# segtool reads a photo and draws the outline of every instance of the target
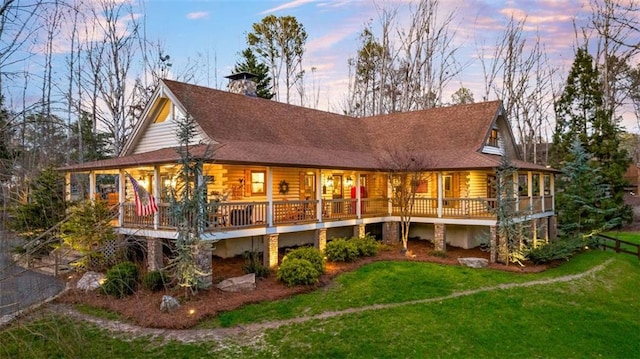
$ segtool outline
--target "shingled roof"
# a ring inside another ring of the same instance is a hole
[[[496,101],[377,116],[365,118],[356,118],[213,89],[164,79],[163,84],[195,120],[208,137],[218,143],[213,160],[220,163],[262,164],[267,165],[364,169],[381,169],[380,152],[398,149],[410,150],[428,159],[434,169],[469,169],[496,168],[500,163],[500,157],[481,153],[488,132],[501,110],[501,101]],[[158,164],[175,161],[177,157],[175,150],[163,149],[151,153],[126,156],[108,160],[66,167],[67,170],[114,168],[131,165]],[[543,167],[515,160],[520,168],[539,169]]]

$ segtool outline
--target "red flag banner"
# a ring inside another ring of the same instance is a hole
[[[129,173],[127,175],[132,184],[134,191],[135,196],[136,214],[139,216],[145,216],[152,215],[158,211],[158,207],[156,203],[155,198],[147,191],[142,187],[138,183]]]

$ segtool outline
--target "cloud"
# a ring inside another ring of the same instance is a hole
[[[260,15],[263,15],[276,12],[283,10],[296,8],[305,5],[305,4],[315,2],[319,0],[294,0],[289,2],[266,10],[260,13]]]
[[[202,19],[204,18],[208,18],[209,16],[209,12],[201,11],[199,12],[193,12],[189,13],[186,15],[187,19],[194,20]]]

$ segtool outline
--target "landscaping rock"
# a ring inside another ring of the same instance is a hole
[[[180,307],[179,301],[175,298],[171,296],[167,295],[163,295],[161,304],[160,309],[161,311],[166,312],[172,312],[176,310]]]
[[[465,258],[458,258],[459,263],[468,267],[475,268],[484,268],[488,266],[488,260],[483,258],[469,257]]]
[[[224,291],[230,292],[249,291],[255,290],[256,286],[255,273],[251,273],[246,275],[239,277],[230,278],[223,281],[218,284],[216,287]]]
[[[76,288],[86,291],[91,291],[96,289],[100,287],[103,281],[104,283],[105,275],[101,273],[91,271],[87,271],[81,278],[77,283]]]

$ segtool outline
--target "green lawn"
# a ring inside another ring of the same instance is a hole
[[[605,232],[604,234],[615,238],[640,245],[640,232],[617,231],[616,231]]]
[[[222,326],[301,316],[377,303],[400,303],[416,299],[437,298],[457,291],[505,283],[516,283],[583,272],[612,258],[604,270],[574,281],[482,292],[466,296],[420,304],[404,305],[389,309],[375,310],[289,325],[267,330],[256,337],[192,344],[130,338],[126,335],[114,336],[89,325],[55,317],[46,317],[14,325],[0,332],[0,357],[41,358],[103,358],[126,357],[164,358],[235,357],[272,358],[422,358],[428,357],[469,358],[631,358],[640,356],[640,261],[633,256],[600,251],[594,251],[578,256],[562,266],[543,273],[531,275],[412,262],[390,263],[375,263],[340,277],[332,287],[283,301],[253,305],[222,315],[219,320],[203,323],[203,327]]]

